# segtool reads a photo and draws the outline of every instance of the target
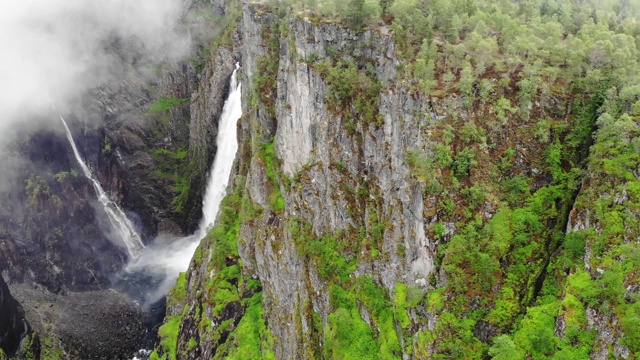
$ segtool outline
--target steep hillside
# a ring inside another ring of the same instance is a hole
[[[191,266],[168,298],[168,317],[159,332],[162,339],[151,359],[252,358],[497,358],[635,358],[640,356],[638,288],[638,220],[635,189],[639,178],[637,46],[640,29],[634,17],[634,4],[547,2],[487,3],[479,1],[395,1],[306,4],[245,3],[239,16],[236,2],[226,3],[227,30],[234,42],[213,44],[205,72],[219,83],[218,68],[229,73],[229,53],[242,58],[244,116],[241,120],[236,169],[217,224],[195,253]]]

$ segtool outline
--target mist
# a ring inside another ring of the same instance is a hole
[[[93,87],[109,81],[126,79],[132,71],[140,71],[144,66],[165,61],[172,61],[185,57],[189,49],[189,38],[178,30],[183,3],[179,0],[111,0],[105,1],[53,0],[5,0],[0,3],[0,80],[0,130],[32,119],[43,118],[50,113],[52,101],[61,109],[68,108],[75,99]],[[51,122],[58,121],[57,117],[49,117]]]
[[[200,242],[202,235],[197,233],[193,235],[181,238],[161,233],[154,241],[145,248],[140,257],[130,261],[121,277],[118,287],[122,287],[130,294],[135,294],[140,304],[146,307],[152,305],[165,296],[175,284],[179,274],[187,269],[195,251]]]

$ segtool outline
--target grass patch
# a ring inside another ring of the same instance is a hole
[[[189,100],[189,98],[185,98],[165,97],[164,96],[157,99],[151,103],[149,107],[148,112],[154,114],[163,113],[167,112],[173,108],[180,105],[187,103]]]

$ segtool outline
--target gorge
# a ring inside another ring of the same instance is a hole
[[[99,46],[114,62],[90,85],[59,100],[65,131],[28,112],[35,119],[13,129],[3,145],[0,215],[0,334],[0,357],[39,359],[129,359],[137,348],[152,349],[135,355],[151,359],[634,359],[640,357],[640,174],[639,6],[633,1],[528,1],[432,0],[266,1],[192,0],[170,10],[168,18],[179,20],[164,43],[144,38],[144,32],[105,37]],[[172,58],[174,38],[189,37],[189,51]],[[165,51],[154,57],[152,43]]]

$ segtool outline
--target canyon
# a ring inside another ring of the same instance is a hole
[[[535,6],[493,7],[483,2],[350,1],[343,9],[334,2],[246,2],[216,0],[187,2],[184,14],[196,14],[197,26],[184,20],[195,45],[188,59],[163,63],[134,64],[126,78],[101,84],[84,94],[75,106],[47,116],[66,122],[21,128],[6,148],[2,165],[11,176],[0,190],[0,269],[7,285],[0,281],[2,348],[9,357],[106,359],[139,356],[151,359],[271,359],[592,358],[637,358],[640,354],[638,225],[638,113],[636,26],[622,11],[594,5],[590,13],[563,3],[535,2]],[[137,232],[141,243],[130,247],[119,241],[108,211],[117,208]],[[136,49],[126,43],[113,49],[124,59],[135,59]],[[146,271],[154,264],[171,270]],[[220,179],[216,189],[207,188],[212,179]],[[622,49],[609,59],[602,52]],[[205,199],[216,194],[215,206]]]

